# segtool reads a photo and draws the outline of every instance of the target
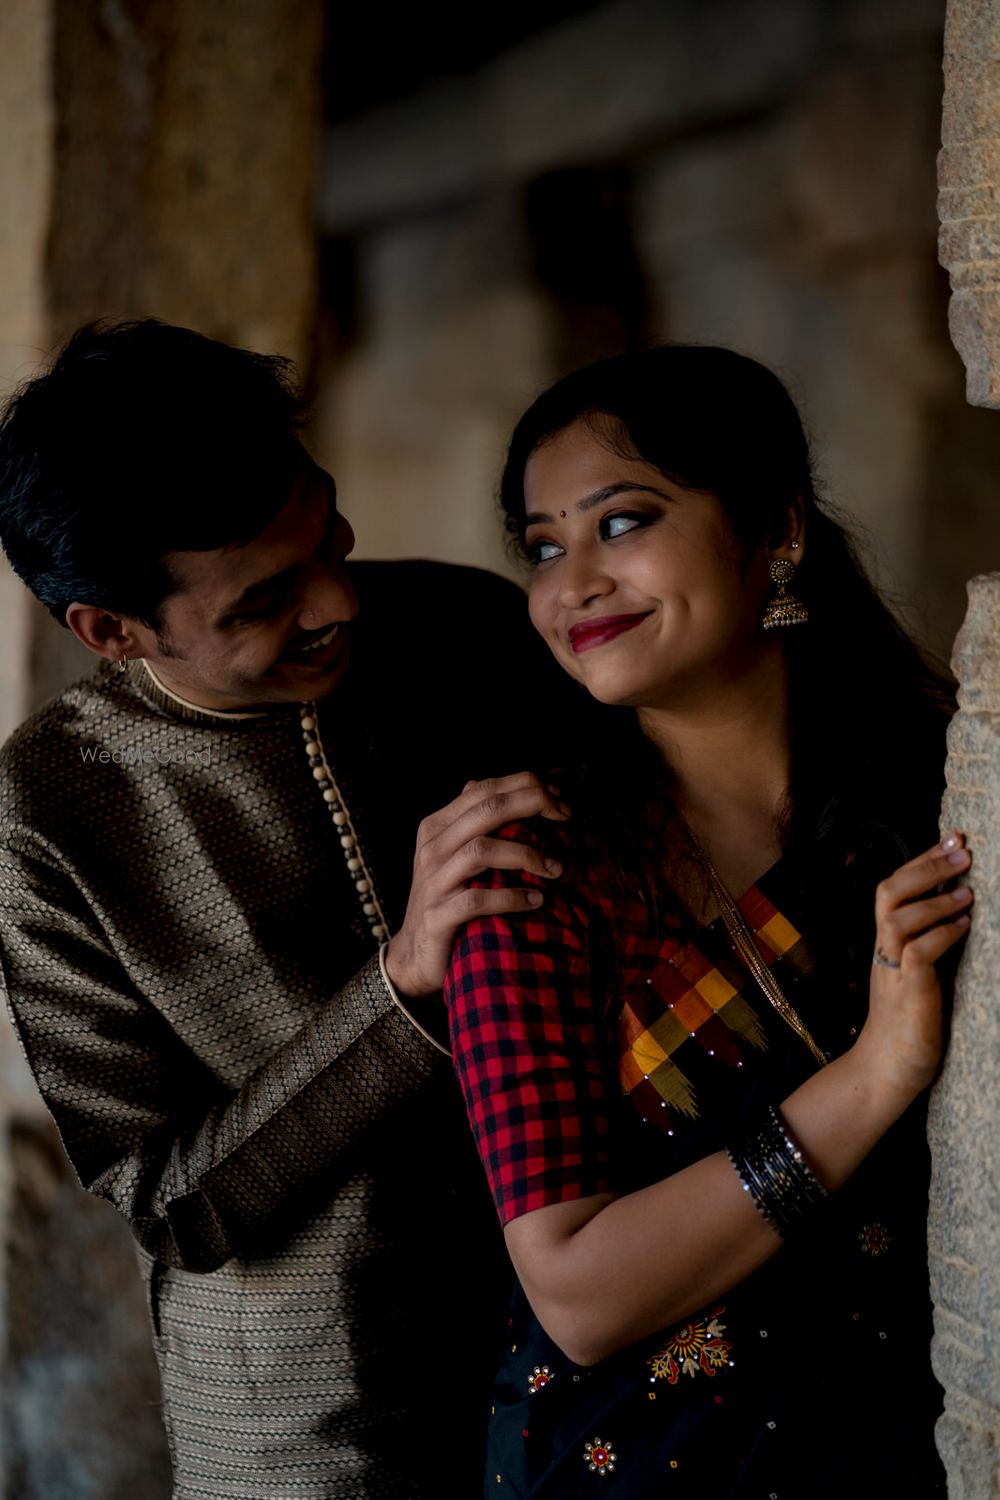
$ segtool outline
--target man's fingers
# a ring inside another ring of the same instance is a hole
[[[513,817],[541,815],[545,817],[563,820],[568,816],[568,809],[561,803],[557,786],[547,785],[535,772],[522,772],[510,776],[467,782],[461,794],[450,803],[425,818],[421,824],[421,841],[425,843],[445,836],[450,846],[449,854],[463,841],[479,831],[494,831]],[[516,802],[517,807],[531,807],[529,812],[512,812],[510,798],[526,793],[528,799]],[[470,817],[476,825],[473,829],[466,823],[455,833],[451,832]]]
[[[516,913],[537,909],[544,901],[543,892],[533,889],[523,889],[505,888],[497,889],[467,888],[454,896],[444,909],[457,927],[475,917]]]
[[[479,781],[471,780],[466,783],[461,794],[450,806],[462,812],[479,802],[494,796],[522,790],[533,787],[545,790],[546,786],[542,779],[537,773],[525,771],[498,778],[489,778]],[[558,788],[548,788],[554,795]]]
[[[491,831],[516,818],[530,816],[540,813],[544,816],[565,819],[570,811],[562,801],[558,786],[544,781],[534,773],[521,773],[513,776],[468,783],[462,795],[454,805],[458,809],[456,821],[466,818],[475,818]]]
[[[566,813],[554,796],[534,777],[527,785],[507,789],[501,782],[479,784],[479,791],[486,784],[490,788],[485,797],[481,795],[448,823],[440,825],[435,838],[435,855],[442,864],[452,857],[464,846],[477,839],[488,837],[506,823],[523,820],[540,814],[560,820],[565,819]],[[490,862],[485,862],[480,868],[486,868]]]
[[[546,878],[554,878],[562,873],[563,866],[561,861],[530,845],[480,835],[464,843],[449,863],[447,871],[447,882],[453,885],[461,884],[490,869],[517,869]]]

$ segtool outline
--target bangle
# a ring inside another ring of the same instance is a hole
[[[726,1148],[727,1156],[758,1211],[773,1231],[784,1239],[829,1194],[805,1162],[802,1151],[789,1134],[777,1110],[770,1104],[762,1118],[757,1117],[736,1143]]]

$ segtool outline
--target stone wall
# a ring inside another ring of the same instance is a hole
[[[8,1319],[4,1366],[3,1431],[4,1495],[15,1500],[166,1500],[171,1493],[170,1468],[160,1414],[161,1395],[135,1261],[127,1232],[109,1207],[83,1193],[69,1169],[53,1128],[33,1114],[13,1112],[7,1118],[5,1147],[12,1186],[6,1216]]]
[[[44,341],[45,307],[43,264],[48,222],[55,115],[49,85],[50,17],[37,0],[12,0],[0,9],[0,199],[6,210],[0,217],[0,390],[4,393],[34,368]],[[16,1495],[22,1488],[14,1451],[19,1423],[14,1410],[24,1390],[8,1356],[24,1309],[21,1297],[9,1294],[18,1257],[11,1230],[23,1184],[13,1152],[13,1129],[45,1129],[41,1105],[5,1020],[0,1016],[0,1496]],[[0,562],[0,616],[6,645],[0,655],[0,732],[5,739],[27,713],[30,615],[26,593],[6,565]]]
[[[319,67],[325,18],[322,0],[164,0],[148,6],[105,0],[45,0],[51,8],[51,83],[59,137],[51,162],[48,251],[45,268],[46,348],[57,347],[76,327],[89,319],[155,316],[255,349],[283,353],[307,365],[315,316],[317,261],[313,209],[321,108]],[[34,704],[44,701],[87,667],[85,649],[41,611],[34,612],[30,695]]]
[[[51,17],[39,0],[9,0],[0,9],[0,200],[5,207],[0,216],[0,402],[11,388],[33,371],[44,347],[46,322],[44,259],[49,220],[55,116],[50,86]],[[5,564],[0,560],[0,618],[4,631],[4,649],[0,654],[0,738],[5,739],[25,715],[29,699],[28,662],[29,608],[26,594]]]
[[[951,274],[952,293],[949,317],[952,338],[967,368],[968,400],[977,406],[1000,407],[1000,113],[1000,55],[1000,6],[993,0],[953,0],[948,8],[941,152],[939,162],[940,259]]]
[[[945,1412],[938,1427],[938,1443],[948,1471],[950,1500],[996,1500],[1000,1495],[1000,1184],[996,1165],[1000,1134],[1000,1017],[996,1003],[1000,950],[1000,572],[971,579],[967,617],[956,641],[953,667],[960,684],[960,711],[951,727],[942,826],[964,829],[974,853],[975,917],[959,972],[949,1052],[930,1104],[929,1133],[933,1160],[929,1244],[935,1315],[934,1364],[946,1392]],[[950,330],[967,369],[968,400],[980,406],[1000,408],[1000,6],[995,0],[949,0],[945,44],[945,90],[939,171],[942,263],[951,271]]]
[[[929,1247],[935,1318],[934,1367],[946,1391],[945,1412],[938,1425],[937,1441],[948,1470],[950,1500],[996,1500],[1000,1495],[1000,1179],[997,1172],[1000,1114],[997,1080],[1000,1060],[1000,1014],[997,1007],[997,977],[1000,969],[1000,657],[1000,572],[974,578],[969,587],[969,612],[957,639],[953,663],[960,684],[960,712],[950,728],[947,789],[941,827],[963,829],[974,854],[975,916],[960,969],[950,1043],[943,1074],[932,1095],[928,1128],[933,1157]]]

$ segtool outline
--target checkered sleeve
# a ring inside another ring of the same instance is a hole
[[[475,883],[483,887],[535,886],[544,890],[546,903],[536,912],[475,919],[466,926],[455,947],[444,987],[456,1069],[476,1141],[502,1223],[549,1204],[582,1198],[609,1189],[608,1104],[597,1022],[601,999],[591,993],[588,948],[590,928],[586,903],[574,892],[572,865],[560,848],[567,872],[555,883],[517,871],[489,871]],[[529,825],[510,825],[500,836],[547,847],[552,840]]]

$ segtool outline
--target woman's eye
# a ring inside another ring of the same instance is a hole
[[[547,561],[561,554],[562,550],[556,543],[549,541],[537,541],[530,544],[527,549],[531,563],[536,564]]]
[[[648,518],[634,514],[618,513],[603,518],[601,522],[601,532],[604,537],[611,538],[623,535],[645,523]]]

